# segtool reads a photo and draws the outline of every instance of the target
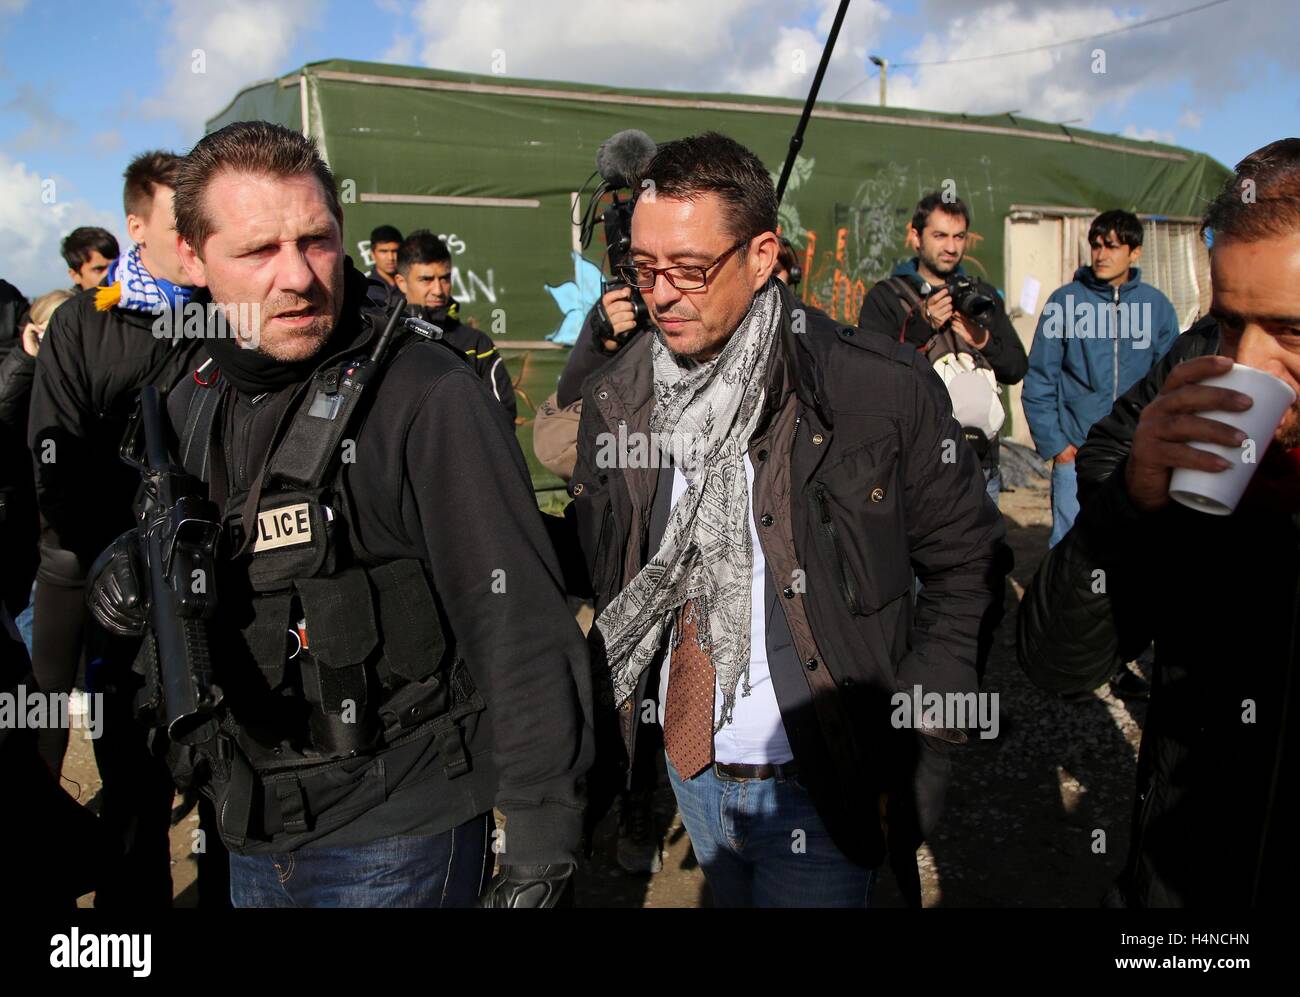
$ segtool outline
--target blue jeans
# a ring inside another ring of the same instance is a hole
[[[711,766],[693,779],[683,781],[669,761],[666,769],[692,846],[718,907],[867,907],[875,873],[848,860],[832,841],[806,790],[797,782],[774,779],[734,781],[719,778]]]
[[[1057,544],[1070,530],[1079,512],[1079,505],[1077,497],[1077,474],[1075,460],[1067,463],[1052,462],[1051,485],[1052,528],[1049,540],[1049,549]]]
[[[230,855],[231,899],[234,907],[469,907],[475,904],[491,870],[490,836],[494,821],[488,812],[450,830],[433,835],[395,836],[356,846],[309,847],[282,854]]]
[[[33,639],[32,633],[34,614],[34,600],[29,597],[29,602],[18,616],[15,622],[29,656],[31,655]],[[35,590],[33,585],[33,595]]]
[[[999,503],[1001,479],[1000,468],[996,466],[982,469],[986,480],[986,492],[996,507]]]

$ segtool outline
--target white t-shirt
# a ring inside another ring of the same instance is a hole
[[[727,764],[785,764],[794,758],[785,732],[769,670],[766,645],[765,578],[766,567],[751,507],[749,522],[754,558],[751,591],[751,642],[749,679],[750,695],[745,697],[743,681],[738,684],[732,722],[714,734],[715,762]],[[661,670],[659,692],[659,719],[662,726],[669,681],[670,655],[666,655]],[[673,469],[671,500],[674,506],[689,484],[680,470]],[[748,494],[753,495],[754,469],[747,453],[744,458]],[[720,717],[723,696],[718,686],[715,690],[715,727]]]

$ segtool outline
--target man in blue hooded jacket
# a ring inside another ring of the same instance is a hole
[[[1052,529],[1048,547],[1054,546],[1069,530],[1078,512],[1074,458],[1092,425],[1109,413],[1117,398],[1143,377],[1173,344],[1181,330],[1173,306],[1161,291],[1140,281],[1139,261],[1143,236],[1141,221],[1130,212],[1114,210],[1099,214],[1089,229],[1092,265],[1078,268],[1072,281],[1056,290],[1045,303],[1035,332],[1022,391],[1022,404],[1032,437],[1040,456],[1052,460]]]

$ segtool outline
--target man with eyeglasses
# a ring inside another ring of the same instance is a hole
[[[920,901],[914,851],[939,816],[953,745],[967,740],[961,722],[938,711],[900,710],[898,696],[976,692],[976,636],[1001,581],[993,555],[1004,531],[938,376],[909,347],[844,326],[801,302],[773,276],[778,261],[777,200],[767,169],[751,152],[723,135],[709,133],[661,145],[637,182],[630,265],[619,275],[642,293],[656,327],[586,382],[570,495],[598,613],[589,636],[605,720],[594,791],[631,759],[638,723],[659,723],[679,811],[718,906],[864,906],[887,848],[914,904]],[[914,608],[911,597],[914,569],[924,586]]]

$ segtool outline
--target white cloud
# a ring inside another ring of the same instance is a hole
[[[4,261],[3,277],[24,292],[29,299],[53,289],[67,285],[66,268],[59,255],[59,243],[74,227],[97,224],[114,232],[123,248],[128,245],[121,230],[121,217],[99,210],[80,200],[64,200],[59,194],[68,185],[58,177],[44,177],[0,150],[0,260]]]
[[[1300,29],[1300,5],[1280,4],[1266,12],[1245,4],[1229,4],[1091,41],[1019,55],[949,65],[909,66],[905,63],[940,62],[1045,46],[1123,28],[1181,9],[1180,0],[1152,0],[1138,8],[1113,1],[1099,9],[1064,0],[921,0],[917,19],[927,30],[910,50],[893,52],[878,49],[889,10],[878,0],[850,6],[821,94],[824,102],[850,91],[848,99],[874,105],[879,90],[865,59],[869,52],[891,57],[887,101],[894,106],[978,114],[1010,111],[1049,121],[1092,121],[1101,109],[1150,119],[1142,99],[1174,84],[1190,85],[1198,111],[1233,89],[1253,85],[1250,67],[1266,62],[1291,66],[1290,41]],[[835,0],[656,0],[567,0],[559,17],[554,6],[529,0],[483,0],[454,6],[443,0],[418,0],[411,12],[416,31],[396,39],[386,59],[487,75],[496,65],[505,75],[640,87],[803,97],[807,92],[836,7]],[[1098,48],[1105,52],[1105,73],[1093,72]],[[1178,124],[1195,129],[1198,112],[1187,112]],[[1189,57],[1189,53],[1203,52],[1212,38],[1214,59]],[[802,50],[805,73],[797,73],[794,52]]]
[[[503,64],[504,75],[676,90],[752,93],[799,97],[808,92],[837,3],[833,0],[797,0],[776,4],[762,0],[660,0],[570,0],[559,17],[551,5],[521,0],[482,0],[452,7],[443,0],[421,0],[412,13],[420,38],[419,63],[441,69],[487,74]],[[867,49],[890,14],[880,0],[861,0],[850,7],[822,88],[823,95],[841,92],[860,79]],[[812,21],[814,30],[798,25]]]
[[[1293,64],[1293,40],[1300,27],[1300,6],[1285,2],[1274,4],[1227,4],[1100,38],[1033,53],[953,65],[890,69],[890,104],[947,111],[988,114],[1017,108],[1025,115],[1055,122],[1079,117],[1088,122],[1102,108],[1124,110],[1151,94],[1174,85],[1191,86],[1196,106],[1215,105],[1229,92],[1259,85],[1259,69],[1269,63],[1288,68]],[[898,62],[930,62],[1021,50],[1093,36],[1187,9],[1182,0],[1159,0],[1136,7],[1112,2],[1103,8],[1084,7],[1074,0],[925,0],[922,13],[927,24],[944,25],[899,58]],[[1093,72],[1095,50],[1105,53],[1105,73]],[[1190,57],[1189,53],[1213,52],[1210,58]]]
[[[1138,128],[1135,124],[1128,124],[1123,131],[1123,136],[1141,141],[1169,144],[1175,144],[1175,137],[1172,131],[1165,131],[1149,127]]]
[[[408,32],[403,32],[394,37],[393,44],[380,56],[380,61],[387,63],[408,65],[416,62],[415,49],[415,42]]]
[[[146,114],[177,120],[193,139],[200,136],[206,119],[223,109],[241,88],[259,80],[272,77],[289,69],[288,60],[301,30],[321,23],[325,12],[323,0],[215,0],[201,4],[176,0],[162,34],[159,56],[165,75],[162,93],[141,103]]]
[[[965,62],[955,61],[995,53],[1029,49],[1111,30],[1137,18],[1120,16],[1112,11],[1084,8],[1019,10],[1013,2],[1002,2],[985,9],[938,20],[945,26],[942,33],[928,33],[900,62],[943,63],[947,65],[901,66],[889,74],[890,105],[987,115],[1015,110],[1022,115],[1052,121],[1090,119],[1102,100],[1125,103],[1138,89],[1117,53],[1101,41],[999,58]],[[1093,56],[1098,48],[1105,56]]]
[[[1190,130],[1197,131],[1202,127],[1202,119],[1201,115],[1190,108],[1185,108],[1179,118],[1178,123],[1179,127],[1185,128]]]

